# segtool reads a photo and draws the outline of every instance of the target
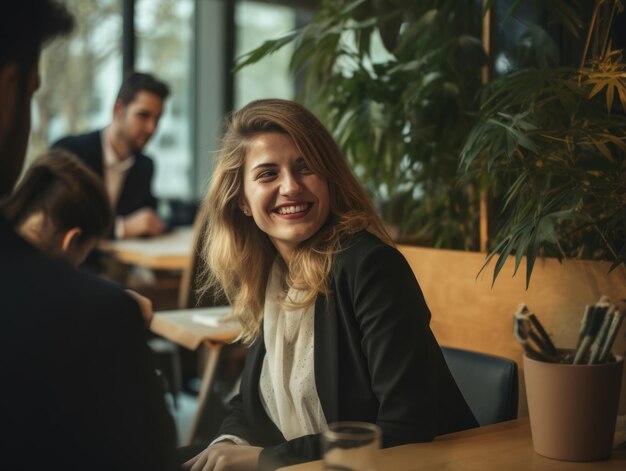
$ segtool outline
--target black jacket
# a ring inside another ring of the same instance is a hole
[[[0,216],[0,373],[2,380],[0,391],[0,469],[32,469],[41,466],[51,469],[80,470],[176,470],[174,423],[166,409],[162,387],[155,373],[153,357],[145,341],[146,332],[138,306],[120,287],[75,269],[68,264],[46,257],[14,233]]]
[[[128,172],[115,209],[115,214],[125,216],[141,208],[146,207],[156,208],[156,200],[152,193],[151,189],[154,165],[150,158],[139,152],[134,153],[135,162]],[[101,138],[102,131],[98,130],[87,134],[65,137],[54,143],[51,147],[65,149],[75,154],[98,175],[103,179],[103,154]]]
[[[429,325],[430,313],[410,267],[401,254],[369,233],[363,232],[344,242],[345,249],[335,256],[330,297],[318,296],[315,306],[315,376],[317,392],[328,423],[340,420],[353,420],[377,423],[383,431],[383,447],[430,440],[437,435],[474,427],[478,425],[452,377]],[[264,470],[308,460],[320,458],[319,435],[311,435],[287,441],[266,414],[260,401],[258,386],[265,350],[262,336],[252,346],[248,354],[242,378],[240,394],[231,401],[232,412],[224,422],[218,434],[232,434],[245,439],[253,445],[265,447],[260,456],[260,468]]]

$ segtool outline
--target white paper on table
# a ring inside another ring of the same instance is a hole
[[[205,325],[211,327],[217,327],[223,324],[223,315],[207,314],[194,314],[191,319],[193,322]]]

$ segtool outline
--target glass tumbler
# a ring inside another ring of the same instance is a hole
[[[324,469],[330,471],[379,471],[379,452],[381,444],[381,430],[377,425],[363,422],[336,422],[329,424],[329,429],[322,433],[322,451],[324,462]]]

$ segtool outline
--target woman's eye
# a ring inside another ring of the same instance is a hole
[[[268,179],[273,177],[277,174],[273,171],[264,171],[257,175],[256,179]]]
[[[300,174],[308,174],[306,175],[313,173],[310,169],[306,164],[304,164],[300,166],[298,170]]]

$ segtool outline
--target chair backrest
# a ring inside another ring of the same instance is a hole
[[[200,254],[203,245],[205,228],[207,223],[206,220],[205,211],[202,210],[197,213],[193,228],[193,235],[192,254],[189,264],[182,274],[178,303],[178,307],[181,309],[227,305],[228,303],[224,296],[218,296],[215,292],[209,291],[199,292],[201,280],[201,276],[206,266]]]
[[[442,347],[444,357],[452,374],[464,397],[480,426],[500,422],[517,418],[518,400],[518,373],[517,364],[511,359],[473,351],[448,347]]]

